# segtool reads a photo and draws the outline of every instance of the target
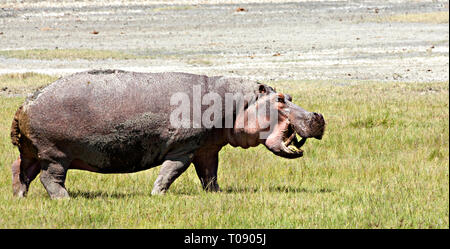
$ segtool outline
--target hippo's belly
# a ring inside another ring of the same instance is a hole
[[[160,165],[168,150],[166,143],[161,142],[158,138],[152,137],[125,136],[123,135],[112,134],[104,136],[100,135],[94,136],[90,136],[78,141],[61,141],[61,146],[58,146],[65,155],[72,160],[71,168],[88,170],[103,173],[130,173],[148,169]]]

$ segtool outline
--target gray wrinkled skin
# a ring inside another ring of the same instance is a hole
[[[43,91],[28,105],[29,116],[32,121],[33,133],[44,135],[39,137],[41,141],[43,137],[64,148],[63,153],[74,158],[79,158],[103,173],[112,173],[133,172],[146,169],[161,164],[164,158],[173,153],[194,151],[205,141],[208,131],[204,128],[175,130],[170,128],[169,119],[170,114],[176,106],[170,106],[170,96],[176,92],[186,92],[192,98],[192,82],[202,86],[203,91],[210,90],[222,91],[226,90],[221,83],[224,79],[179,73],[172,73],[152,74],[120,72],[113,73],[105,72],[80,73],[58,80]],[[41,152],[40,157],[44,159],[47,155]]]
[[[214,191],[220,190],[217,180],[218,151],[229,142],[230,133],[227,129],[203,128],[173,128],[169,122],[169,115],[177,106],[170,106],[170,97],[177,92],[185,92],[191,100],[191,119],[192,121],[193,86],[201,84],[202,96],[207,92],[215,92],[223,97],[225,93],[237,93],[259,95],[268,95],[274,92],[272,88],[255,82],[232,78],[212,77],[182,73],[139,73],[114,70],[98,70],[74,74],[60,79],[30,97],[15,115],[11,133],[12,141],[19,149],[21,157],[13,164],[13,193],[18,196],[25,196],[30,183],[41,170],[40,180],[52,198],[67,198],[68,194],[64,185],[67,169],[79,169],[102,173],[126,173],[142,171],[162,164],[161,169],[151,194],[162,194],[168,189],[171,183],[193,163],[204,189]],[[202,104],[202,113],[208,106]]]

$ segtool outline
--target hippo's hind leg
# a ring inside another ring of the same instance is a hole
[[[16,160],[12,165],[12,179],[13,195],[19,197],[26,197],[30,184],[36,177],[39,173],[40,169],[40,164],[36,159],[28,158],[22,156]]]
[[[43,185],[52,199],[69,198],[69,196],[64,184],[69,164],[65,162],[58,162],[50,160],[41,160],[41,166],[42,170],[41,171],[40,180]]]
[[[183,155],[175,157],[170,159],[166,159],[162,165],[160,172],[156,180],[152,191],[152,195],[164,194],[170,186],[176,179],[179,176],[187,169],[192,161],[193,154],[186,154],[188,155]]]
[[[218,151],[212,150],[199,150],[195,155],[193,162],[198,176],[201,182],[203,189],[207,191],[217,192],[221,190],[217,182],[218,158]]]

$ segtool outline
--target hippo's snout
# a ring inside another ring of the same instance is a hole
[[[312,115],[312,117],[310,123],[310,127],[309,129],[311,133],[310,136],[315,138],[321,140],[323,136],[326,124],[322,114],[313,112]]]
[[[303,138],[311,138],[322,139],[324,132],[326,124],[324,118],[322,114],[314,112],[309,112],[299,107],[295,109],[297,112],[292,116],[290,120],[296,133],[300,135]]]

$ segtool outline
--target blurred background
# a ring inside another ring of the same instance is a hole
[[[223,0],[205,1],[176,0],[172,1],[55,1],[18,1],[0,0],[0,74],[31,72],[60,75],[96,68],[114,68],[146,72],[179,71],[211,75],[223,75],[244,77],[264,80],[297,79],[401,81],[405,82],[448,81],[449,51],[449,1],[287,1],[283,0],[261,1],[227,1]]]

